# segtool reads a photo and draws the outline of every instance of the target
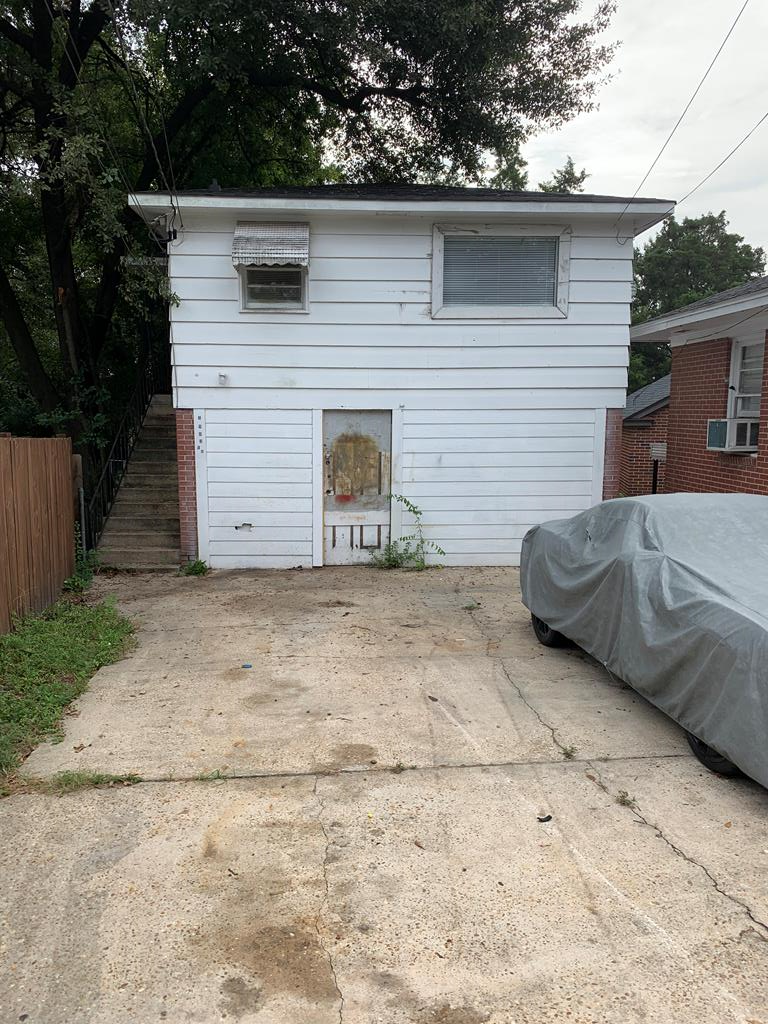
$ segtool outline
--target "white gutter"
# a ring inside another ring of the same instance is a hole
[[[631,341],[667,341],[672,333],[690,326],[700,324],[705,327],[708,322],[726,316],[733,315],[737,319],[741,315],[760,310],[763,306],[768,313],[768,285],[764,290],[717,303],[687,312],[683,309],[631,327],[630,334]]]
[[[501,201],[421,200],[304,198],[279,198],[219,195],[213,192],[207,195],[174,197],[174,204],[183,211],[230,210],[234,212],[248,210],[299,212],[363,212],[381,215],[407,213],[442,214],[481,215],[547,215],[561,218],[565,215],[612,215],[635,218],[644,225],[639,230],[644,230],[668,216],[674,209],[674,203],[664,202],[657,203],[595,202]],[[139,193],[129,195],[128,204],[139,212],[148,211],[155,213],[170,212],[172,204],[170,195],[161,193]]]

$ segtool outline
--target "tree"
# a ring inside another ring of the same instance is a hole
[[[589,176],[585,169],[576,171],[572,157],[568,156],[563,167],[554,171],[551,180],[538,183],[540,191],[554,193],[575,193],[583,191],[585,181]]]
[[[633,323],[639,323],[732,287],[742,284],[764,272],[765,256],[763,249],[745,243],[743,236],[727,231],[728,223],[724,212],[717,214],[709,213],[697,218],[686,218],[679,222],[672,216],[666,220],[660,232],[642,248],[635,251],[635,276],[636,296],[633,306]],[[669,348],[665,345],[639,344],[631,352],[629,386],[630,392],[668,373],[670,364]]]
[[[556,127],[591,105],[597,74],[612,52],[595,41],[612,14],[613,0],[602,0],[593,18],[577,21],[578,0],[546,0],[524,6],[510,0],[393,0],[387,3],[308,4],[303,0],[187,0],[171,5],[153,0],[11,0],[0,8],[0,322],[36,408],[81,433],[121,377],[125,348],[115,340],[115,322],[142,307],[138,254],[158,253],[124,202],[127,192],[207,185],[212,169],[224,185],[321,181],[336,174],[368,181],[481,179],[483,153],[517,145],[533,127]],[[332,152],[339,170],[326,169],[321,153]]]

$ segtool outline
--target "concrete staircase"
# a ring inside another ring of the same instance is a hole
[[[99,562],[105,566],[142,570],[176,568],[180,563],[180,537],[175,418],[169,395],[154,395],[98,546]]]

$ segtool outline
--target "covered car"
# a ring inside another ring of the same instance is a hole
[[[768,497],[755,495],[679,493],[607,501],[569,519],[545,523],[530,530],[524,538],[521,559],[522,596],[540,641],[553,646],[563,637],[573,641],[686,729],[694,752],[710,768],[727,773],[734,765],[766,787],[768,782]]]

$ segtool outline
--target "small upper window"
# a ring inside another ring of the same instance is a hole
[[[307,270],[309,262],[309,224],[302,222],[237,222],[234,232],[232,254],[233,264],[241,276],[242,309],[248,311],[286,311],[303,312],[307,310]]]
[[[759,417],[760,409],[764,354],[764,343],[744,344],[739,346],[733,384],[734,392],[734,416],[739,417]]]
[[[433,234],[433,265],[432,316],[440,318],[560,318],[568,315],[568,284],[570,249],[570,230],[543,224],[538,230],[515,225],[468,225],[436,225]]]
[[[244,308],[249,309],[269,308],[304,309],[304,285],[305,275],[302,267],[276,266],[249,266],[244,269],[245,278],[244,285]]]
[[[558,240],[550,237],[517,237],[487,235],[483,236],[446,236],[444,245],[443,302],[444,306],[554,306],[556,301]]]

